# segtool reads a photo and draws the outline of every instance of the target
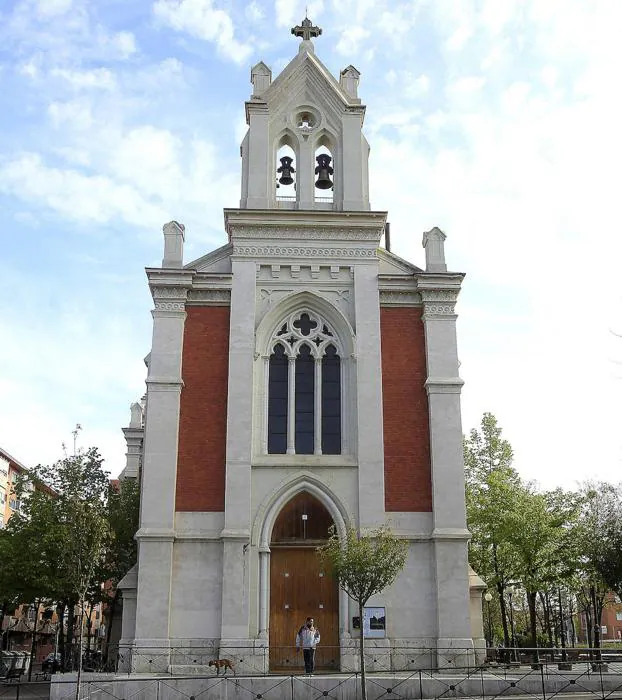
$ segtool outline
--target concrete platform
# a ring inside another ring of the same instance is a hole
[[[84,674],[81,697],[85,699],[126,700],[186,700],[199,697],[204,700],[315,700],[326,696],[335,700],[357,700],[360,696],[360,676],[356,674],[237,676],[176,676],[93,674]],[[541,699],[557,694],[583,695],[594,698],[622,698],[622,674],[609,672],[604,674],[590,672],[586,667],[563,673],[554,668],[535,671],[526,666],[518,669],[504,670],[474,669],[449,673],[422,672],[367,675],[368,700],[376,700],[474,697],[525,696]],[[68,700],[75,697],[75,674],[62,674],[53,678],[50,691],[50,700]]]

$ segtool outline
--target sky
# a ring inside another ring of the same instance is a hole
[[[364,130],[370,145],[370,194],[372,209],[389,211],[393,252],[423,267],[422,232],[438,225],[445,231],[448,269],[467,273],[457,310],[465,432],[479,425],[483,411],[494,413],[515,451],[515,466],[526,479],[537,479],[543,488],[572,488],[583,479],[622,480],[622,233],[620,226],[622,142],[622,98],[620,94],[622,1],[605,0],[307,0],[308,15],[324,32],[315,42],[316,53],[334,75],[351,63],[361,72],[359,95],[367,108]],[[245,132],[244,102],[251,95],[250,67],[262,59],[277,75],[296,54],[298,41],[289,31],[305,17],[305,0],[2,0],[0,8],[0,445],[23,464],[51,463],[62,456],[62,443],[72,452],[74,426],[80,424],[77,447],[98,445],[113,476],[123,469],[125,448],[121,427],[129,424],[129,406],[143,395],[151,333],[151,300],[143,268],[162,264],[162,225],[173,218],[186,225],[185,260],[190,261],[225,243],[222,208],[239,205],[239,145]]]

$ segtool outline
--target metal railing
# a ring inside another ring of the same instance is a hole
[[[488,650],[489,659],[476,665],[473,649],[457,648],[389,647],[366,649],[367,684],[369,700],[445,699],[460,697],[475,697],[492,700],[510,695],[536,700],[553,700],[556,696],[581,695],[591,700],[622,700],[622,650],[600,650],[601,660],[597,659],[598,651],[586,649],[566,649],[566,662],[562,661],[562,650],[539,649],[539,663],[532,663],[533,650],[519,649]],[[266,700],[313,700],[327,697],[336,700],[355,700],[360,697],[360,678],[357,647],[341,649],[341,671],[317,668],[314,676],[305,676],[301,655],[293,657],[290,671],[269,670],[270,654],[274,660],[275,648],[253,647],[204,648],[180,647],[167,650],[141,649],[139,658],[134,657],[138,650],[118,650],[118,661],[122,653],[131,654],[125,660],[140,665],[151,660],[151,673],[147,676],[136,673],[85,672],[80,692],[80,700],[192,700],[230,697]],[[21,700],[50,697],[54,700],[68,700],[76,695],[75,674],[56,674],[50,682],[25,683],[23,679],[0,685],[0,700]],[[208,664],[217,658],[230,660],[232,668],[222,669]],[[166,664],[165,673],[157,669]],[[426,666],[425,662],[432,659],[434,663]],[[190,663],[172,664],[176,660]]]

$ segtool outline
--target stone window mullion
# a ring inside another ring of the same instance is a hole
[[[315,357],[315,372],[314,405],[315,422],[314,423],[314,454],[318,455],[322,455],[322,357]]]
[[[295,379],[296,357],[289,357],[288,368],[288,417],[287,440],[287,454],[291,455],[295,454],[295,422],[296,418],[295,403],[296,399],[295,388]]]

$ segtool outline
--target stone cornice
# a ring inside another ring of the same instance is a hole
[[[225,226],[230,242],[238,242],[254,240],[261,242],[268,240],[283,241],[367,242],[379,243],[385,225],[387,213],[366,211],[348,212],[340,212],[316,210],[277,210],[224,209]]]
[[[460,394],[464,381],[459,377],[451,377],[443,378],[429,377],[426,381],[424,385],[428,394]]]
[[[191,269],[175,268],[145,268],[150,285],[169,286],[183,286],[187,287],[191,286],[195,271]]]
[[[158,528],[141,528],[135,535],[136,540],[147,539],[154,541],[169,542],[173,542],[174,536],[174,532],[172,529]]]
[[[418,290],[436,290],[455,289],[459,291],[465,275],[464,273],[432,273],[420,272],[416,274]]]

